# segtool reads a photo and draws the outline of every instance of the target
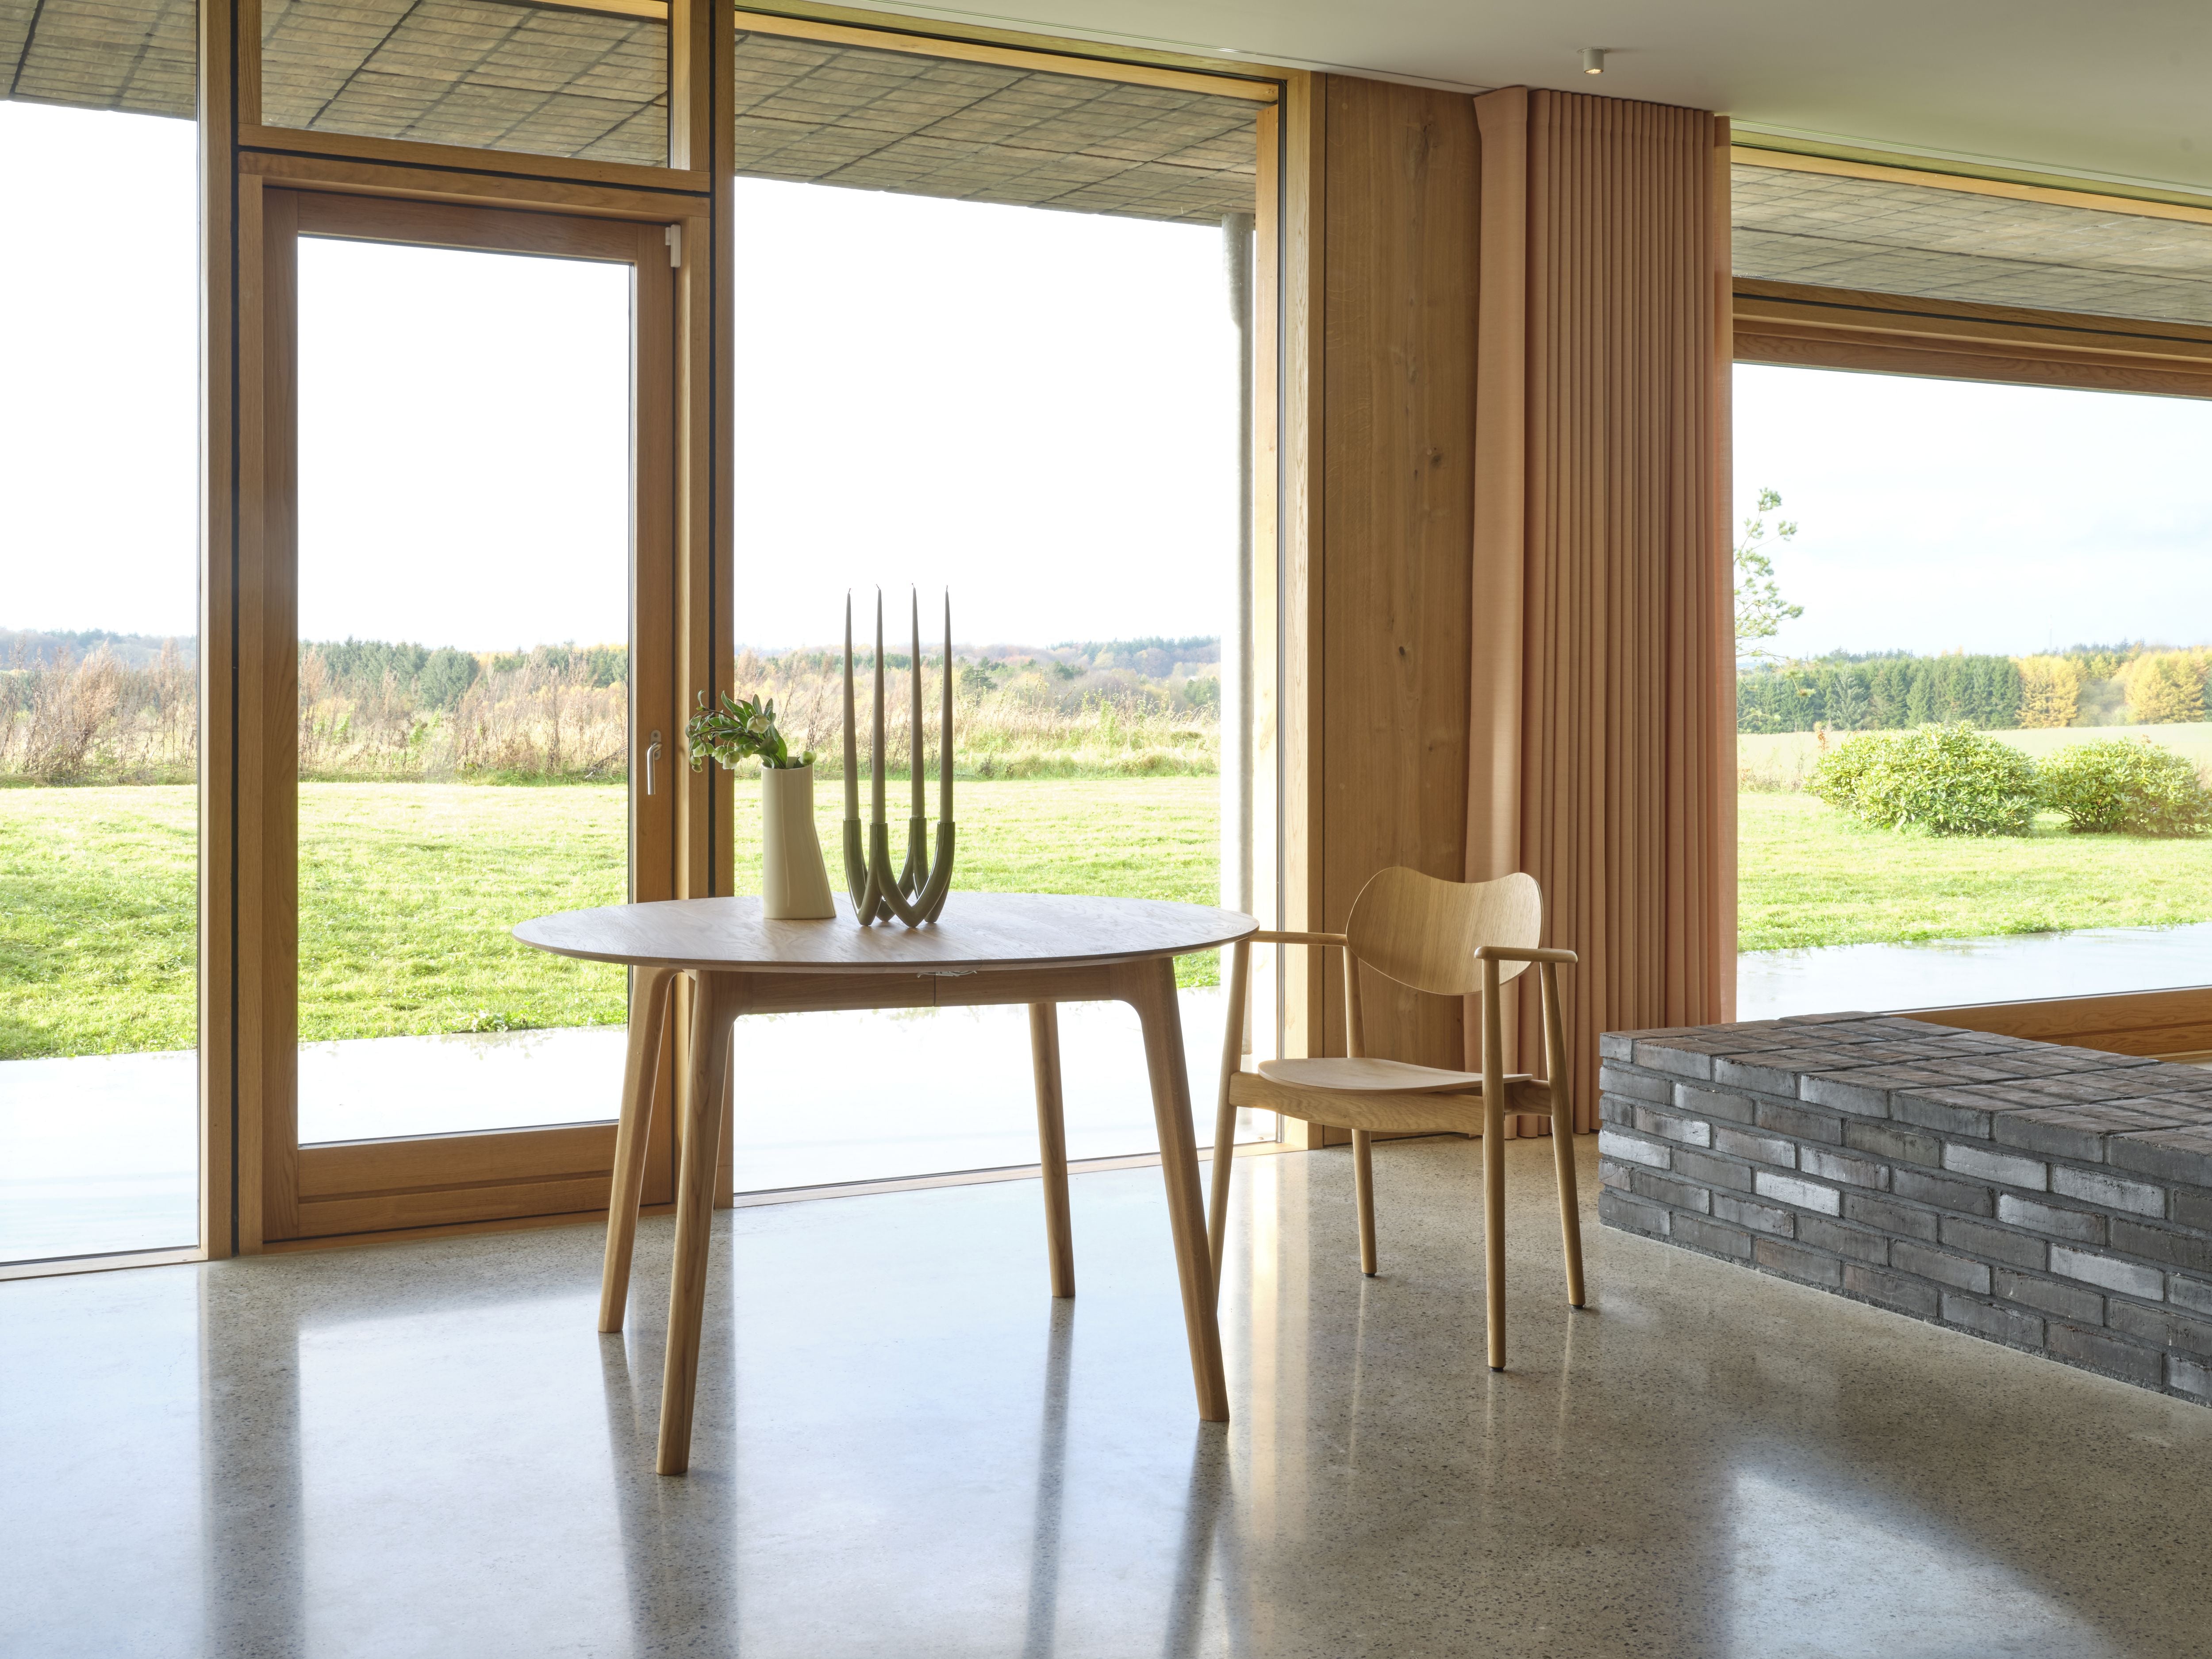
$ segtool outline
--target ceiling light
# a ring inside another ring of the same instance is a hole
[[[1582,71],[1588,75],[1598,75],[1603,72],[1607,49],[1594,47],[1585,47],[1581,50]]]

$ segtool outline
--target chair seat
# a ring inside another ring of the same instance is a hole
[[[1485,1115],[1479,1074],[1449,1084],[1437,1084],[1439,1079],[1457,1079],[1466,1075],[1387,1061],[1322,1060],[1265,1062],[1260,1073],[1234,1073],[1229,1079],[1231,1103],[1235,1107],[1264,1109],[1333,1127],[1389,1133],[1480,1133]],[[1371,1082],[1365,1087],[1333,1088],[1310,1080],[1308,1067],[1393,1066],[1426,1081],[1407,1090]],[[1555,1109],[1549,1085],[1525,1074],[1508,1075],[1503,1110],[1515,1114],[1549,1115]]]
[[[1324,1058],[1267,1060],[1256,1067],[1261,1077],[1293,1088],[1346,1092],[1448,1093],[1480,1092],[1481,1074],[1450,1071],[1377,1058]]]

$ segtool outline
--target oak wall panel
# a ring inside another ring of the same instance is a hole
[[[1466,95],[1333,76],[1327,83],[1322,406],[1323,453],[1321,679],[1323,927],[1340,929],[1361,887],[1377,870],[1401,864],[1452,880],[1463,874],[1468,783],[1478,152],[1474,106]],[[1398,1059],[1456,1067],[1463,1058],[1459,1004],[1400,989],[1370,974],[1363,986],[1369,1050]],[[1342,988],[1333,960],[1327,994],[1328,1052],[1343,1052]]]

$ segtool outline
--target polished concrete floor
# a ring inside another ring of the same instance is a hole
[[[1566,1311],[1544,1142],[1511,1146],[1511,1370],[1484,1369],[1474,1144],[1433,1139],[1379,1147],[1383,1276],[1363,1281],[1353,1258],[1347,1155],[1285,1155],[1243,1162],[1223,1318],[1237,1420],[1224,1429],[1195,1421],[1157,1170],[1138,1168],[1075,1181],[1080,1297],[1055,1307],[1045,1292],[1037,1186],[1020,1182],[748,1209],[719,1218],[698,1438],[688,1478],[650,1473],[670,1226],[647,1224],[628,1338],[593,1333],[598,1238],[586,1228],[0,1285],[0,1653],[62,1656],[1883,1656],[2196,1655],[2212,1650],[2212,1413],[1619,1233],[1589,1227],[1595,1308]]]

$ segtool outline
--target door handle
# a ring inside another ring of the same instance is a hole
[[[651,733],[649,744],[646,750],[645,793],[649,797],[655,793],[655,763],[660,753],[662,745],[661,732],[656,729]]]

